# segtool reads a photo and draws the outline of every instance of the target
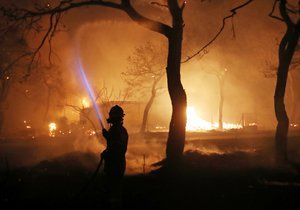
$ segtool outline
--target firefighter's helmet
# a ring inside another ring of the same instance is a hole
[[[109,118],[107,120],[108,123],[111,123],[117,121],[122,121],[124,116],[125,115],[123,110],[120,106],[116,105],[112,107],[109,112]]]

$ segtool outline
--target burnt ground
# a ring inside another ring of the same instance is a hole
[[[290,165],[276,166],[273,160],[273,137],[266,135],[231,135],[220,137],[199,137],[195,134],[188,137],[194,140],[187,142],[187,148],[181,165],[172,171],[158,170],[143,175],[139,174],[133,174],[125,176],[123,184],[123,209],[242,209],[300,209],[300,138],[298,134],[290,137],[289,146]],[[67,146],[71,143],[65,140],[54,144],[42,143],[38,146],[16,140],[11,142],[5,141],[1,143],[0,151],[2,155],[1,164],[0,197],[1,209],[11,209],[15,207],[38,209],[47,208],[106,209],[107,205],[106,194],[103,190],[103,178],[100,173],[91,186],[84,193],[77,195],[81,188],[88,182],[99,159],[97,155],[93,153],[74,151]],[[23,164],[16,165],[17,161],[24,163],[29,161],[24,157],[29,157],[38,160],[33,164]],[[46,159],[42,160],[37,158],[38,154],[43,154]]]

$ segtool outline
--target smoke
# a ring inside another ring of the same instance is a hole
[[[105,145],[103,144],[104,140],[101,141],[103,142],[99,142],[99,140],[94,136],[88,136],[85,134],[78,134],[75,138],[73,143],[73,147],[75,151],[88,152],[94,153],[98,153],[102,152],[105,148]]]
[[[194,106],[200,117],[207,121],[216,121],[218,117],[219,89],[218,80],[211,72],[217,70],[228,69],[228,73],[225,83],[224,122],[238,123],[241,119],[242,113],[250,113],[257,117],[260,128],[274,129],[275,118],[273,112],[273,105],[274,79],[266,79],[261,72],[262,64],[267,59],[276,57],[276,42],[281,38],[284,31],[284,25],[268,17],[273,1],[264,0],[258,1],[239,11],[232,22],[228,22],[222,34],[211,46],[207,48],[208,52],[202,59],[198,57],[186,64],[182,64],[181,78],[188,97],[188,105]],[[66,97],[61,101],[54,97],[50,112],[54,117],[66,116],[71,122],[78,123],[78,113],[74,113],[67,109],[58,108],[57,105],[72,104],[78,105],[81,97],[86,96],[82,85],[75,72],[75,60],[74,51],[78,50],[89,80],[94,88],[100,88],[104,84],[109,89],[117,93],[126,87],[120,75],[128,65],[127,59],[132,53],[134,49],[148,41],[156,43],[160,46],[166,46],[167,41],[163,36],[149,31],[137,25],[124,14],[114,10],[98,7],[75,10],[65,15],[63,20],[69,31],[62,33],[58,33],[53,40],[53,49],[57,55],[56,61],[63,71],[62,77],[67,85],[63,87],[67,92]],[[185,26],[183,50],[182,55],[183,59],[199,49],[211,39],[220,28],[222,20],[229,12],[232,7],[236,6],[239,2],[235,1],[206,1],[190,0],[187,5],[184,12]],[[8,99],[8,104],[5,108],[5,130],[13,132],[24,131],[23,120],[31,120],[33,129],[47,129],[48,122],[43,121],[43,115],[45,108],[45,98],[41,97],[27,97],[24,93],[27,87],[17,83],[18,88],[14,88]],[[74,152],[92,154],[96,160],[105,147],[103,143],[99,144],[96,138],[81,134],[76,136],[65,145],[60,142],[38,142],[30,151],[34,151],[22,160],[18,157],[13,157],[12,163],[20,162],[20,164],[34,164],[42,160],[51,159]],[[129,142],[127,157],[127,174],[134,174],[148,172],[156,168],[151,165],[165,158],[165,137],[148,139],[135,136]],[[237,141],[223,146],[216,144],[193,143],[188,141],[186,148],[186,155],[204,158],[213,157],[233,157],[238,160],[240,156],[244,158],[259,161],[260,153],[259,143],[253,146],[246,145],[241,147]],[[149,120],[149,125],[167,127],[171,113],[171,103],[166,89],[158,95],[150,111]],[[156,18],[167,23],[170,19],[161,13],[167,12],[161,9],[156,13],[151,13],[156,7],[149,8],[138,1],[136,6],[144,14],[152,14],[148,17]],[[41,87],[35,84],[31,84],[41,96],[46,92]],[[271,156],[270,143],[264,142],[268,149],[264,157]],[[295,71],[295,80],[299,80],[299,71]],[[133,98],[134,101],[145,101],[146,98]],[[48,50],[47,45],[42,51],[46,57]],[[36,44],[37,38],[30,37],[32,43]],[[132,121],[126,121],[126,126],[130,127]],[[298,104],[300,99],[298,93],[296,99]],[[296,90],[300,83],[295,82]],[[289,96],[286,103],[290,105]]]
[[[238,123],[241,119],[242,113],[250,113],[257,117],[257,121],[262,128],[274,129],[275,121],[273,106],[274,79],[266,79],[261,72],[264,62],[271,57],[276,58],[276,43],[281,38],[284,31],[284,25],[267,17],[272,6],[272,2],[265,0],[253,3],[239,11],[238,15],[234,17],[233,22],[228,21],[222,34],[211,46],[207,48],[208,52],[202,59],[198,57],[186,64],[182,64],[182,81],[188,96],[188,104],[195,107],[200,117],[207,121],[217,121],[218,115],[219,93],[218,81],[211,71],[227,68],[228,72],[224,89],[225,94],[224,105],[224,121]],[[162,36],[144,28],[135,23],[123,13],[107,8],[95,8],[91,7],[72,11],[62,19],[68,31],[57,33],[53,40],[53,50],[57,56],[53,56],[63,71],[62,77],[67,85],[63,88],[67,91],[65,99],[58,101],[54,98],[50,112],[54,116],[60,116],[64,114],[72,121],[77,121],[77,117],[67,108],[63,111],[57,109],[57,104],[63,105],[67,102],[78,104],[78,97],[86,96],[75,71],[75,62],[74,51],[78,50],[89,80],[95,89],[99,89],[104,85],[116,95],[127,87],[121,77],[121,72],[125,71],[128,64],[127,59],[132,53],[134,49],[148,41],[156,43],[160,46],[166,46],[167,40]],[[200,1],[194,0],[187,3],[184,13],[185,26],[183,50],[182,55],[183,59],[199,49],[213,37],[221,26],[222,18],[229,14],[230,9],[240,3],[235,1]],[[21,122],[25,119],[34,118],[36,122],[34,126],[41,125],[42,112],[44,112],[46,99],[41,97],[32,97],[28,100],[24,97],[24,93],[15,91],[9,98],[9,104],[6,114],[11,120],[5,120],[7,129],[16,128],[15,122]],[[150,124],[162,124],[167,127],[171,112],[170,100],[166,88],[156,99],[149,116]],[[138,1],[134,5],[147,16],[166,22],[170,19],[165,15],[166,11],[150,5],[146,2]],[[44,46],[42,53],[45,61],[48,54],[48,46]],[[20,102],[24,108],[15,113]],[[30,117],[27,113],[29,109],[40,110],[35,113],[30,111]],[[141,101],[147,100],[134,97],[130,100]],[[35,46],[39,36],[31,41]],[[287,96],[287,103],[289,109],[291,102]],[[299,103],[299,94],[296,94],[297,103]],[[295,72],[295,78],[299,77],[299,73]],[[156,123],[159,118],[161,123]],[[162,81],[166,87],[166,81]]]
[[[268,139],[243,139],[235,140],[231,139],[225,140],[196,140],[187,140],[184,158],[186,160],[186,164],[195,166],[212,168],[215,166],[221,168],[229,167],[227,169],[239,167],[247,168],[252,167],[262,167],[266,168],[274,166],[272,147]],[[146,138],[140,135],[130,135],[126,157],[126,173],[127,175],[148,173],[156,169],[161,165],[155,164],[165,159],[165,140],[163,136],[157,137]],[[88,139],[78,138],[74,143],[74,147],[78,152],[87,153],[94,153],[96,158],[104,148],[103,144],[100,145],[95,138]],[[296,157],[298,155],[292,155]]]
[[[94,136],[79,135],[73,138],[37,139],[30,142],[26,141],[7,142],[2,142],[0,149],[1,156],[0,165],[0,170],[6,170],[7,167],[14,169],[20,167],[27,167],[46,173],[70,173],[70,171],[78,171],[81,173],[89,173],[94,171],[100,159],[100,153],[106,148],[103,140],[98,141]],[[187,138],[183,159],[185,167],[190,167],[199,170],[205,169],[214,170],[218,169],[227,170],[249,169],[258,168],[268,169],[275,167],[273,141],[272,137],[231,137],[219,139],[215,139],[212,137],[205,139],[199,134],[191,139]],[[166,140],[164,134],[153,137],[130,134],[126,156],[127,163],[126,170],[126,174],[130,175],[148,173],[159,168],[161,164],[154,164],[164,160]],[[300,155],[299,151],[300,145],[298,136],[291,136],[288,149],[289,159],[293,161],[299,161]]]

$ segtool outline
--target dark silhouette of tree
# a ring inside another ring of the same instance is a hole
[[[136,48],[133,53],[128,59],[129,65],[126,71],[122,73],[123,79],[127,84],[132,95],[138,96],[148,94],[150,91],[150,96],[148,100],[144,109],[142,121],[140,131],[142,133],[146,132],[148,118],[149,112],[159,89],[162,89],[162,87],[158,85],[165,73],[164,66],[165,59],[163,50],[160,47],[156,46],[149,42],[146,43],[146,44]]]
[[[219,85],[219,111],[218,109],[219,116],[218,123],[220,131],[221,130],[223,130],[223,112],[224,98],[224,88],[226,77],[226,75],[228,71],[225,67],[224,69],[220,70],[221,69],[213,69],[205,71],[206,72],[213,75],[217,78]]]
[[[169,129],[166,152],[167,163],[177,163],[182,156],[185,142],[186,111],[187,103],[186,94],[181,81],[181,63],[189,60],[205,51],[207,47],[217,39],[225,27],[226,20],[232,18],[237,14],[236,11],[254,1],[249,0],[231,10],[231,14],[224,18],[222,26],[216,35],[206,44],[202,48],[192,55],[187,57],[186,61],[181,61],[183,30],[184,26],[183,13],[187,1],[169,0],[164,0],[163,3],[157,2],[151,2],[153,4],[167,9],[171,17],[171,25],[150,19],[138,12],[133,6],[130,0],[111,1],[97,0],[87,0],[83,1],[67,0],[61,0],[56,4],[47,3],[46,5],[39,4],[35,4],[33,9],[19,8],[13,7],[9,8],[1,7],[2,13],[12,21],[27,25],[26,29],[33,29],[36,31],[41,31],[40,20],[45,16],[49,17],[49,23],[41,42],[36,49],[32,57],[31,64],[35,61],[39,51],[44,45],[47,40],[50,44],[53,37],[58,28],[63,13],[72,9],[90,6],[99,6],[111,8],[125,12],[131,19],[140,25],[150,30],[159,33],[168,39],[168,51],[166,72],[168,91],[170,96],[172,107],[172,114]]]
[[[225,78],[227,70],[226,68],[222,71],[218,73],[220,74],[216,75],[219,83],[219,91],[220,95],[219,104],[219,129],[222,130],[223,130],[223,113],[224,97],[224,90]]]
[[[289,98],[291,106],[290,121],[290,126],[292,127],[297,125],[296,119],[297,109],[297,104],[295,96],[296,88],[295,81],[295,75],[296,77],[295,71],[298,71],[300,67],[300,48],[299,44],[298,44],[293,58],[290,65],[289,72],[287,78],[287,86],[289,93]],[[277,76],[277,64],[272,61],[276,60],[272,56],[271,58],[266,60],[262,70],[262,72],[265,78],[276,78]]]
[[[278,163],[283,163],[287,161],[287,138],[289,126],[289,119],[286,112],[284,100],[288,73],[292,60],[296,48],[298,43],[300,30],[300,20],[298,16],[296,22],[294,22],[293,15],[299,16],[299,2],[295,8],[285,0],[275,0],[271,13],[269,15],[273,18],[280,21],[284,22],[286,26],[286,30],[284,35],[279,45],[278,54],[279,58],[279,62],[277,70],[277,78],[275,91],[274,100],[275,113],[278,124],[277,125],[275,137],[276,159]],[[279,4],[280,17],[273,14],[278,2]]]

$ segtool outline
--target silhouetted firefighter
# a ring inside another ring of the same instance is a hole
[[[126,167],[126,160],[125,156],[127,148],[128,139],[128,135],[127,130],[123,127],[123,123],[124,111],[120,106],[116,105],[117,106],[112,107],[109,113],[109,117],[107,121],[111,126],[109,130],[103,129],[102,133],[107,142],[107,147],[105,151],[101,154],[104,161],[104,172],[106,183],[106,187],[108,191],[111,205],[116,206],[120,206],[121,192],[121,183]]]

